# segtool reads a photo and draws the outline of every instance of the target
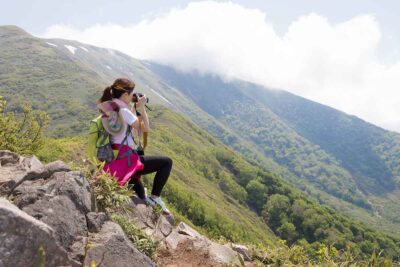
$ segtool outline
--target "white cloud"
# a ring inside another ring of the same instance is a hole
[[[146,19],[135,25],[123,26],[113,24],[97,25],[81,30],[75,29],[67,25],[56,25],[49,27],[42,37],[74,39],[95,45],[117,49],[139,59],[147,59],[173,66],[182,71],[197,70],[204,73],[210,72],[219,74],[227,78],[234,77],[263,84],[270,87],[283,89],[358,116],[368,121],[389,129],[400,131],[400,61],[389,65],[382,63],[376,54],[381,35],[379,25],[374,16],[369,14],[358,16],[339,24],[332,24],[323,16],[316,14],[307,14],[293,21],[284,35],[279,36],[265,14],[258,9],[247,9],[235,3],[205,1],[192,3],[182,9],[174,9],[154,19]]]

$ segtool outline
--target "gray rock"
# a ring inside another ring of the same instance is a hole
[[[89,184],[85,178],[78,172],[58,172],[53,174],[52,179],[46,180],[41,179],[36,181],[28,181],[20,185],[14,192],[14,201],[18,207],[32,216],[44,222],[52,227],[56,232],[56,238],[66,249],[72,245],[76,236],[83,236],[87,235],[87,228],[86,215],[91,209],[91,196]]]
[[[166,237],[164,242],[166,247],[171,250],[176,250],[180,244],[191,244],[193,250],[195,250],[199,253],[209,256],[212,261],[219,264],[229,264],[237,262],[237,256],[236,252],[227,245],[221,245],[211,241],[206,237],[202,235],[192,228],[186,224],[181,221],[176,228]],[[193,253],[190,251],[184,251],[187,253]]]
[[[225,264],[234,262],[238,260],[237,257],[237,253],[231,249],[228,245],[222,245],[212,242],[209,248],[210,256],[216,261],[221,263],[225,263]]]
[[[130,201],[125,205],[126,209],[130,211],[129,218],[131,220],[140,228],[144,229],[147,228],[154,229],[156,225],[157,219],[157,218],[153,212],[153,211],[152,207],[146,205],[144,201],[135,196],[132,196]]]
[[[20,161],[20,156],[17,154],[7,150],[0,150],[0,165],[1,167],[6,166],[18,164]]]
[[[46,266],[62,266],[71,265],[72,263],[68,258],[67,252],[55,241],[53,229],[44,223],[30,216],[3,198],[0,198],[0,266],[37,266],[40,246],[44,248]]]
[[[187,235],[196,238],[202,238],[204,237],[195,230],[183,222],[180,222],[177,227],[178,232],[181,234]]]
[[[172,232],[171,217],[173,221],[173,217],[162,214],[157,215],[153,211],[152,207],[146,205],[144,201],[135,196],[133,196],[129,202],[125,206],[125,210],[129,210],[128,214],[124,214],[124,216],[128,217],[137,227],[141,229],[151,238],[158,241],[162,240]]]
[[[39,179],[47,179],[51,177],[54,173],[61,172],[66,172],[70,171],[70,169],[64,162],[60,161],[57,161],[50,163],[40,168],[32,170],[26,173],[21,179],[17,179],[15,176],[10,178],[9,180],[12,180],[17,182],[12,186],[8,195],[11,195],[16,188],[21,184],[26,181],[31,181]]]
[[[163,215],[164,217],[170,225],[174,225],[175,224],[175,220],[173,215],[172,213],[168,215],[164,214]]]
[[[71,259],[76,261],[80,263],[80,267],[81,266],[83,265],[81,263],[84,261],[85,257],[85,248],[88,243],[88,237],[81,236],[77,236],[79,237],[76,237],[75,242],[70,246],[69,251],[69,256]]]
[[[168,221],[166,217],[162,216],[161,219],[159,226],[159,229],[161,233],[162,233],[164,237],[168,236],[172,231],[172,226],[169,221]]]
[[[6,196],[10,192],[12,187],[16,184],[16,182],[24,177],[29,170],[24,165],[20,163],[21,158],[17,154],[7,151],[2,150],[0,153],[0,196]]]
[[[28,170],[32,171],[37,170],[44,167],[44,166],[36,156],[32,156],[24,158],[23,159],[21,163],[21,164],[25,165]]]
[[[84,263],[88,267],[93,259],[97,266],[111,266],[115,267],[136,266],[140,267],[155,266],[157,265],[149,258],[138,251],[132,244],[118,224],[111,222],[106,222],[103,226],[100,232],[91,237],[89,241],[90,243],[90,249],[88,250],[86,258]]]
[[[51,177],[52,174],[58,172],[66,172],[71,171],[70,167],[66,165],[63,161],[57,160],[59,161],[52,162],[45,165],[41,168],[37,170],[38,176],[39,174],[42,179],[46,179],[50,177]]]
[[[54,229],[57,240],[67,249],[74,241],[76,235],[84,235],[88,232],[85,215],[79,212],[72,201],[68,197],[60,195],[53,198],[38,200],[34,204],[26,206],[22,210],[34,217],[49,225]]]
[[[195,237],[190,236],[179,233],[177,229],[175,229],[165,238],[164,242],[167,248],[173,250],[177,249],[177,248],[179,244],[187,241],[190,240],[192,241],[198,239],[200,242],[206,239],[200,238],[202,239],[199,239]],[[202,247],[203,246],[199,246],[198,248]]]
[[[162,240],[172,232],[172,226],[167,220],[164,216],[160,216],[157,220],[154,225],[154,227],[146,227],[143,229],[146,234],[151,238],[154,240],[160,241]]]
[[[108,220],[107,215],[103,212],[98,213],[94,212],[90,212],[86,214],[86,216],[88,228],[90,232],[94,232],[96,233],[100,231],[104,223]]]
[[[43,179],[47,179],[51,177],[54,173],[61,172],[68,172],[72,170],[63,162],[61,161],[56,161],[45,165],[37,169],[35,169],[27,173],[25,177],[22,177],[24,181],[28,180]],[[22,181],[18,181],[19,184]]]
[[[245,261],[251,261],[251,255],[248,248],[246,246],[237,244],[232,244],[231,246],[233,250],[241,254],[243,257]]]

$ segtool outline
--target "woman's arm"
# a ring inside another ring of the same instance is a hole
[[[145,95],[144,96],[139,98],[137,103],[137,107],[140,111],[141,115],[141,119],[136,120],[131,126],[133,129],[138,130],[140,126],[142,132],[148,132],[149,130],[149,121],[145,108],[145,104],[147,101],[147,99]],[[135,113],[137,112],[135,111],[134,111]]]

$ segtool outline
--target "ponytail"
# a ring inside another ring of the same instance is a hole
[[[98,101],[98,103],[101,103],[107,101],[112,100],[111,88],[112,90],[111,86],[109,86],[105,88],[103,92],[102,96]]]

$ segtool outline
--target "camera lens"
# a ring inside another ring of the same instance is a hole
[[[144,95],[144,94],[137,92],[138,93],[134,93],[132,98],[132,102],[136,103],[137,101],[138,103],[138,98],[143,97]],[[146,97],[146,103],[149,103],[149,99],[150,98]]]

